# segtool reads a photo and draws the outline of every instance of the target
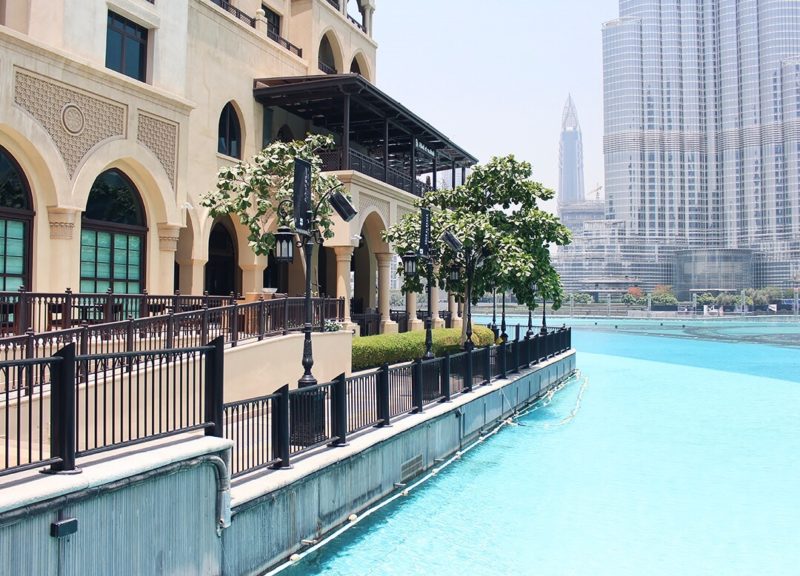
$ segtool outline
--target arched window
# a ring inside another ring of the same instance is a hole
[[[225,155],[236,158],[241,158],[241,130],[238,116],[235,109],[229,101],[223,109],[219,119],[218,140],[218,152]]]
[[[80,292],[105,293],[110,287],[114,293],[140,293],[144,286],[144,256],[146,229],[145,213],[138,191],[123,173],[115,168],[99,175],[92,186],[82,221],[80,264]]]
[[[6,150],[0,147],[0,291],[13,291],[22,286],[30,289],[31,231],[33,214],[30,190],[26,179],[20,167]]]
[[[327,35],[321,39],[318,54],[318,64],[320,70],[328,74],[337,74],[333,49]]]
[[[353,58],[350,69],[351,74],[352,73],[356,73],[362,75],[363,75],[361,71],[360,67],[356,58]]]

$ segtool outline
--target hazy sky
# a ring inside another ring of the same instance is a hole
[[[569,92],[574,98],[583,135],[586,192],[603,182],[602,133],[603,128],[601,24],[618,16],[616,0],[401,0],[377,0],[374,18],[374,37],[378,44],[377,85],[483,162],[496,155],[511,153],[532,163],[535,179],[556,190],[558,183],[558,142],[562,110]]]

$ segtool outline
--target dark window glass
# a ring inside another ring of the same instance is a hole
[[[262,4],[262,9],[264,10],[267,23],[267,28],[268,34],[274,37],[279,37],[281,30],[281,16],[266,6]]]
[[[146,81],[146,65],[148,34],[148,30],[112,12],[108,12],[107,28],[106,67],[141,81]]]
[[[95,181],[91,190],[82,222],[80,261],[80,291],[93,293],[111,290],[116,293],[140,293],[143,287],[144,244],[146,229],[146,222],[138,191],[121,172],[112,169],[101,174]]]
[[[14,160],[4,149],[0,147],[0,291],[15,291],[22,285],[30,289],[29,266],[32,215],[30,192],[22,171]]]
[[[240,158],[241,150],[241,132],[238,117],[232,103],[227,103],[224,108],[220,116],[218,136],[218,153],[236,158]]]

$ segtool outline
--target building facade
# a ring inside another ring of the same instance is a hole
[[[342,297],[361,308],[381,312],[385,328],[392,330],[388,305],[392,252],[379,233],[413,208],[413,199],[424,190],[424,175],[450,168],[454,175],[476,160],[414,114],[375,87],[377,45],[371,36],[375,0],[68,0],[17,0],[0,3],[0,217],[0,291],[23,289],[41,292],[94,292],[209,293],[260,294],[265,286],[294,296],[303,292],[305,272],[298,258],[292,266],[270,266],[271,258],[255,256],[248,246],[246,228],[229,217],[212,219],[200,202],[202,193],[214,188],[220,168],[251,157],[271,141],[301,138],[310,131],[333,135],[337,147],[325,156],[325,168],[339,176],[359,213],[351,223],[334,220],[335,237],[324,244],[314,261],[314,285],[317,292]]]
[[[800,181],[800,4],[791,0],[620,0],[619,18],[603,25],[606,204],[606,217],[625,224],[624,243],[660,246],[661,269],[674,271],[652,281],[675,286],[684,298],[692,290],[712,289],[737,290],[745,287],[733,279],[751,279],[756,286],[786,286],[800,275]],[[753,257],[725,258],[715,254],[678,259],[673,255],[678,251],[750,250]],[[706,264],[702,274],[694,274],[698,261]],[[633,260],[628,267],[649,266]],[[730,266],[742,268],[731,273]]]

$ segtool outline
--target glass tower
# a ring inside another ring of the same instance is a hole
[[[607,218],[623,223],[625,242],[659,246],[664,257],[678,250],[718,250],[745,249],[753,251],[754,282],[758,285],[787,285],[800,271],[800,2],[793,0],[619,0],[619,18],[603,25],[605,193]]]
[[[560,204],[574,204],[584,201],[584,189],[583,150],[581,132],[576,110],[570,94],[565,104],[562,116],[559,156],[559,182],[558,195]]]

